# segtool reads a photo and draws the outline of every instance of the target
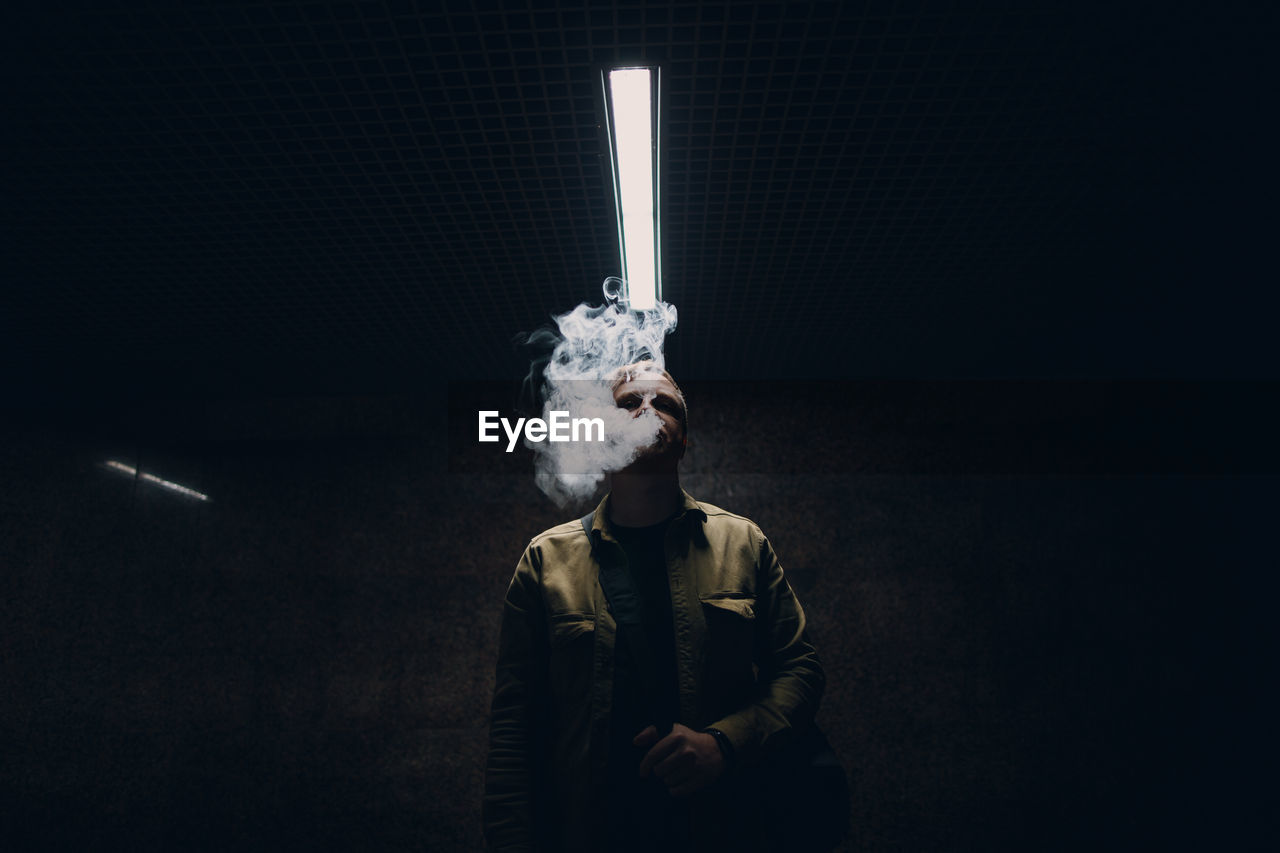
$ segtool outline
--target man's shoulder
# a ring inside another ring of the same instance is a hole
[[[756,526],[752,520],[739,514],[731,512],[713,504],[699,500],[696,502],[706,515],[709,521],[714,518],[718,523],[741,524]]]
[[[538,534],[531,539],[529,547],[534,547],[547,544],[560,544],[568,540],[586,539],[580,519],[575,519],[547,529]]]
[[[522,559],[528,563],[532,571],[546,583],[555,578],[553,585],[561,583],[566,577],[573,588],[586,579],[592,568],[591,544],[579,521],[571,521],[546,529],[531,539]]]
[[[765,538],[760,526],[749,518],[703,501],[697,501],[698,506],[702,509],[706,517],[704,529],[708,534],[716,534],[729,538],[741,538],[756,544]]]
[[[698,501],[698,505],[707,515],[707,523],[730,528],[750,530],[759,534],[760,526],[744,515],[740,515],[735,512],[731,512],[706,501]]]

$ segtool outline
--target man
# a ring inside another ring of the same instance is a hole
[[[518,565],[505,600],[492,715],[484,808],[485,835],[491,849],[540,851],[768,849],[758,819],[762,803],[751,801],[750,772],[813,718],[824,686],[824,674],[805,631],[805,619],[768,541],[753,522],[687,496],[679,485],[678,466],[687,445],[687,406],[671,375],[643,361],[615,372],[612,393],[618,406],[658,421],[655,439],[627,468],[611,475],[610,491],[585,524],[579,520],[549,529],[532,540]],[[640,624],[619,626],[619,603],[600,582],[604,572],[628,572],[642,618]]]

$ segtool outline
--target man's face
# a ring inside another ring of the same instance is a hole
[[[641,451],[639,459],[670,460],[675,463],[684,455],[686,437],[682,421],[682,407],[679,394],[674,385],[657,372],[651,374],[638,376],[618,386],[614,391],[614,400],[618,407],[628,410],[637,418],[648,411],[656,415],[660,422],[658,434],[651,445]]]

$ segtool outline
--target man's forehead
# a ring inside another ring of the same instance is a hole
[[[678,396],[675,385],[656,370],[630,378],[617,386],[614,393],[615,398],[631,393],[657,392],[665,392],[673,397]]]

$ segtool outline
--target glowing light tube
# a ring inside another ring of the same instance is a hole
[[[104,463],[106,467],[183,495],[192,498],[202,501],[207,501],[209,496],[179,484],[168,481],[146,472],[139,473],[135,468],[115,460],[109,460]]]
[[[651,73],[649,68],[612,69],[608,75],[610,90],[612,143],[619,196],[619,221],[622,249],[623,276],[627,283],[630,307],[635,311],[654,307],[659,291],[659,259],[657,241],[658,226],[656,197],[655,140],[656,136],[651,108]]]

